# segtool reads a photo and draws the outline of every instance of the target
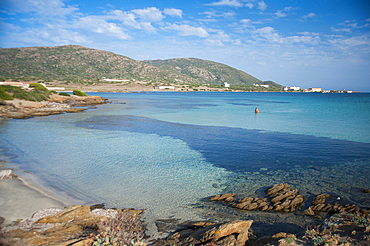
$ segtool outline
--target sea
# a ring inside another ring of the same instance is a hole
[[[338,94],[304,93],[221,92],[143,92],[139,93],[87,93],[107,98],[109,103],[92,107],[83,112],[21,119],[0,120],[0,155],[8,167],[17,168],[21,175],[31,175],[31,179],[54,192],[78,199],[85,204],[103,204],[107,207],[144,209],[143,219],[148,231],[167,232],[188,221],[207,220],[219,222],[236,219],[254,219],[254,230],[258,233],[272,233],[276,231],[297,232],[316,222],[316,218],[302,215],[302,210],[307,208],[315,195],[327,193],[341,203],[358,205],[362,208],[370,207],[370,195],[361,191],[370,188],[370,93]],[[235,193],[237,198],[250,197],[264,198],[266,188],[277,183],[288,183],[293,188],[297,188],[306,200],[301,210],[293,214],[266,212],[245,212],[236,210],[227,204],[210,202],[209,197],[224,193]],[[255,114],[255,108],[259,108],[259,113]]]

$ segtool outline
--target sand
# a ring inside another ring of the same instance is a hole
[[[4,179],[0,180],[0,216],[6,218],[4,224],[9,224],[13,221],[20,219],[25,219],[29,218],[37,211],[46,208],[52,208],[52,207],[61,209],[69,205],[68,203],[57,198],[52,196],[54,194],[48,194],[39,189],[33,184],[29,183],[24,180],[20,178],[14,178],[12,179]]]

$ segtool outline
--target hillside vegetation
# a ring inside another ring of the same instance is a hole
[[[56,81],[80,83],[99,83],[103,81],[103,78],[136,81],[143,81],[148,83],[187,84],[195,84],[199,85],[206,84],[221,86],[226,82],[234,86],[250,86],[255,83],[262,84],[268,84],[244,72],[220,63],[204,60],[192,58],[182,58],[166,60],[141,61],[137,61],[127,57],[109,52],[73,45],[49,47],[12,48],[0,49],[0,79],[4,80],[11,79],[14,81],[20,80],[25,81],[42,80],[46,82],[51,81]],[[273,83],[269,84],[280,88],[280,85]]]
[[[262,81],[244,72],[223,64],[211,61],[198,59],[194,58],[175,58],[177,59],[159,60],[149,60],[143,61],[151,65],[164,69],[184,74],[189,76],[195,79],[198,83],[203,84],[219,85],[226,82],[230,83],[234,85],[252,85],[255,83],[263,83]]]

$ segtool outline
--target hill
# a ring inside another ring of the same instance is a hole
[[[223,85],[224,82],[230,83],[232,85],[252,85],[255,83],[259,84],[263,84],[262,81],[244,72],[223,64],[211,61],[198,59],[194,58],[175,58],[177,59],[159,60],[149,60],[143,61],[149,64],[155,66],[159,68],[176,72],[189,76],[194,79],[200,84]]]
[[[141,80],[160,81],[183,80],[193,82],[191,78],[187,78],[180,74],[162,70],[158,68],[136,60],[109,52],[72,45],[65,46],[49,47],[12,48],[0,50],[0,62],[2,65],[0,68],[0,77],[25,80],[43,80],[47,81],[54,80],[70,81],[75,82],[82,81],[98,82],[103,78],[115,78],[133,80],[131,79]]]
[[[47,47],[12,48],[0,49],[0,79],[4,80],[9,79],[26,81],[43,80],[44,82],[53,81],[96,84],[103,82],[103,78],[134,81],[140,81],[157,84],[191,84],[196,85],[209,84],[213,86],[222,86],[225,81],[234,86],[249,86],[255,83],[262,84],[266,83],[244,72],[223,64],[210,61],[192,58],[182,58],[166,60],[140,61],[134,60],[128,57],[116,54],[106,51],[98,50],[75,45],[65,45],[67,46]],[[273,82],[268,84],[281,88]]]

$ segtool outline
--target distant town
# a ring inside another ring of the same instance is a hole
[[[353,93],[356,91],[348,90],[344,90],[346,89],[340,90],[323,90],[323,89],[318,87],[314,87],[307,89],[303,89],[299,87],[295,86],[290,86],[288,87],[284,87],[283,89],[284,91],[301,92],[308,92],[325,93]]]
[[[116,84],[114,85],[121,86],[123,81],[127,85],[135,86],[124,90],[128,91],[160,91],[164,90],[171,91],[185,91],[189,92],[194,91],[251,91],[253,90],[249,90],[231,89],[231,83],[225,82],[221,86],[217,88],[213,88],[214,85],[206,84],[202,85],[198,85],[197,88],[193,88],[193,86],[187,85],[181,85],[169,83],[169,84],[160,83],[159,85],[152,85],[151,89],[149,88],[147,83],[140,81],[124,79],[109,79],[103,78],[102,81],[106,83]],[[248,88],[254,87],[253,91],[268,91],[270,88],[274,88],[276,92],[280,91],[285,92],[296,92],[319,93],[357,93],[357,91],[347,90],[346,89],[340,90],[324,90],[318,87],[314,87],[306,89],[297,86],[279,87],[281,88],[272,87],[267,84],[258,84],[254,83],[253,85]],[[60,91],[71,90],[76,88],[70,87],[67,88],[59,86],[62,84],[58,83],[58,85],[53,84],[47,82],[37,81],[49,90]],[[0,85],[9,85],[21,87],[27,89],[32,82],[22,82],[4,81],[0,81]],[[95,84],[84,88],[80,87],[76,89],[92,91],[91,89],[95,87],[99,87],[99,85]],[[116,91],[116,86],[110,87],[103,90],[95,90],[98,91]],[[261,88],[261,90],[255,89],[259,87]]]

